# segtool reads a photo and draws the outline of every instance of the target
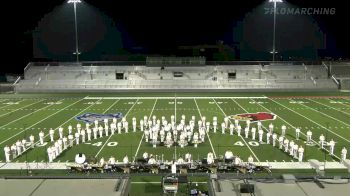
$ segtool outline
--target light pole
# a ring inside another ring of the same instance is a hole
[[[72,53],[76,55],[76,61],[79,62],[79,57],[80,53],[78,47],[78,37],[77,22],[76,6],[77,3],[81,3],[81,0],[68,0],[68,3],[73,3],[74,5],[74,9],[75,25],[75,35],[76,41],[75,39],[76,43],[75,42],[76,46],[76,49],[74,53]]]
[[[272,54],[272,60],[274,63],[275,59],[275,54],[277,53],[275,45],[275,41],[276,27],[276,14],[277,10],[276,12],[277,3],[281,3],[284,1],[280,0],[269,0],[269,2],[273,2],[274,4],[274,15],[273,30],[273,48],[271,52]]]

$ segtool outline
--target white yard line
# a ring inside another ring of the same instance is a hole
[[[295,129],[297,128],[285,120],[280,116],[278,116],[279,118],[294,129]],[[272,113],[273,113],[273,112],[261,104],[258,103],[258,105],[259,105],[265,109],[266,110]],[[320,144],[313,139],[312,140],[316,145],[320,146]],[[299,132],[306,137],[306,134],[301,131]],[[339,157],[335,155],[332,155],[335,157],[340,160],[340,157]],[[324,150],[328,152],[330,151],[325,148],[324,149]],[[295,138],[295,137],[296,136],[292,137]],[[252,100],[254,101],[253,98]]]
[[[103,149],[107,143],[113,135],[111,134],[106,141],[99,150],[95,156],[96,158],[99,154]],[[106,109],[103,113],[104,114],[109,110],[116,104],[121,100],[119,98],[118,100],[114,102],[111,106]],[[129,110],[125,116],[123,117],[126,117],[130,110],[137,102],[137,100]]]
[[[54,129],[55,130],[56,130],[60,127],[67,123],[78,115],[80,114],[91,107],[95,105],[96,104],[92,104],[90,105],[78,113],[74,115],[69,119]],[[84,99],[81,99],[73,103],[66,107],[65,108],[69,107],[77,103],[78,102],[82,101]],[[39,139],[38,141],[34,143],[34,146],[40,142]],[[43,137],[45,138],[50,135],[48,134],[47,134]],[[62,111],[63,110],[65,109],[63,109],[59,111],[55,113],[55,114]],[[23,151],[21,155],[24,155],[22,154],[26,151]],[[27,148],[28,151],[31,148]],[[51,114],[50,116],[52,116]]]
[[[96,158],[98,156],[105,146],[109,141],[110,139],[113,135],[111,134],[102,146],[95,156]],[[126,115],[122,117],[125,117],[126,119],[126,117],[135,105],[137,104],[138,100],[138,98],[130,108],[126,114],[124,114]]]
[[[324,115],[341,123],[346,124],[344,125],[350,126],[350,124],[348,124],[338,119],[328,115],[324,113],[313,108],[301,103],[298,103],[298,104],[308,108],[319,113]]]
[[[274,99],[268,99],[275,103],[285,108],[286,108],[291,111],[301,116],[319,126],[327,130],[340,138],[341,138],[346,141],[350,143],[350,140],[349,140],[338,134],[334,132],[320,124],[316,122],[301,114],[287,107],[282,104],[279,103],[279,102],[272,100]]]
[[[338,103],[345,106],[347,106],[348,109],[350,106],[350,105],[349,105],[345,103]],[[330,101],[334,101],[332,99],[328,98]],[[350,101],[346,99],[345,99],[343,100]]]
[[[206,130],[206,134],[208,138],[208,140],[209,142],[214,155],[214,158],[218,157],[217,156],[212,144],[210,137],[207,131]],[[202,115],[196,100],[196,98],[193,98],[196,105],[198,111],[201,118],[202,120]]]
[[[142,133],[142,136],[138,145],[138,147],[135,153],[133,160],[134,163],[136,159],[136,158],[142,142],[144,137],[144,133]],[[148,119],[151,118],[152,115],[155,107],[158,100],[157,98],[154,104],[150,114],[148,118]]]
[[[246,99],[250,98],[259,99],[267,99],[267,97],[266,96],[260,97],[197,97],[190,96],[186,97],[176,97],[179,99],[194,99],[192,98],[201,99]],[[88,96],[83,98],[84,99],[123,99],[135,99],[135,97],[91,97]],[[142,100],[145,99],[174,99],[174,97],[139,97],[138,99]]]
[[[38,103],[43,101],[44,100],[46,99],[42,99],[39,101],[35,102],[28,105],[26,105],[17,109],[14,110],[10,112],[4,113],[6,114],[1,114],[0,117],[4,116],[11,113],[22,109],[30,106]],[[9,104],[8,106],[10,106]]]
[[[251,152],[257,161],[260,162],[260,161],[256,155],[250,147],[249,145],[241,135],[240,137]],[[216,101],[217,100],[213,99],[216,104],[221,111],[224,115],[226,117],[227,115],[226,114],[219,105]],[[230,118],[229,120],[232,125],[232,122]]]
[[[317,101],[310,99],[308,99],[308,100],[316,103],[327,107],[337,111],[341,112],[345,114],[350,115],[350,113],[345,112],[336,108],[330,106]]]
[[[10,122],[0,127],[0,129],[19,120],[20,120],[37,112],[49,107],[54,106],[52,105],[48,105],[42,108],[29,113],[30,114],[27,114]],[[63,99],[61,100],[59,101],[61,101],[65,100]]]
[[[73,105],[82,100],[84,99],[81,99],[73,103],[58,111],[50,115],[39,121],[34,124],[33,124],[25,129],[21,131],[9,138],[1,142],[0,145],[16,136],[24,132],[25,131],[26,131],[36,125],[47,119],[56,114]]]
[[[7,104],[7,105],[0,107],[0,109],[7,107],[12,106],[12,104]],[[18,101],[18,103],[22,102],[26,99],[21,99],[23,100]]]

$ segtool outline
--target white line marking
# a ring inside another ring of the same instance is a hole
[[[214,149],[209,135],[207,131],[206,130],[206,134],[207,136],[211,147],[214,155],[214,159],[215,158],[217,157],[216,154],[216,153]],[[202,120],[202,115],[197,103],[196,98],[193,98],[196,105],[196,106]]]
[[[258,162],[260,162],[260,161],[256,155],[250,147],[242,136],[240,136],[240,137],[246,145]],[[221,111],[225,116],[226,118],[227,115],[226,114],[218,104],[215,99],[213,99],[214,101]],[[231,119],[229,119],[230,123],[232,123]]]
[[[280,116],[279,115],[279,119],[280,119],[290,126],[294,129],[295,129],[297,128],[285,120]],[[267,111],[272,112],[272,111],[262,105],[259,105],[262,107],[267,110]],[[312,140],[316,145],[320,146],[320,144],[313,139]],[[306,134],[301,131],[299,132],[306,137]],[[334,156],[340,160],[340,157],[339,157],[335,155]],[[325,147],[324,150],[327,150],[325,151],[329,152],[329,149],[328,151]],[[292,137],[295,138],[295,136]]]
[[[144,137],[144,133],[142,133],[142,137],[141,138],[137,149],[135,153],[135,155],[133,159],[133,162],[135,162],[136,158],[142,142]],[[148,118],[148,119],[151,118],[152,115],[155,107],[158,100],[157,98],[154,104],[150,114]]]
[[[82,100],[83,99],[79,100],[78,101],[71,104],[67,106],[61,110],[58,111],[46,117],[39,121],[34,124],[33,124],[25,129],[21,131],[9,138],[1,142],[0,145],[16,136],[29,129],[45,120],[58,113],[64,110],[64,109],[69,107],[73,105]],[[47,133],[46,137],[48,135]]]
[[[312,110],[322,114],[330,118],[342,123],[348,126],[350,126],[350,124],[348,124],[338,119],[328,115],[320,111],[314,109],[306,105],[299,103],[299,104],[308,108]]]
[[[285,108],[286,108],[291,111],[301,116],[319,126],[327,130],[340,138],[341,138],[346,141],[350,143],[350,140],[349,140],[334,132],[325,127],[318,123],[314,121],[299,113],[287,107],[282,104],[279,103],[279,102],[272,100],[274,99],[268,99],[275,103],[284,107]]]
[[[10,122],[0,127],[1,128],[2,128],[17,121],[22,119],[35,113],[49,107],[54,106],[52,105],[48,105],[42,108],[29,113],[30,114],[27,114]],[[59,100],[61,101],[65,100],[63,99]]]
[[[111,134],[100,149],[95,156],[96,158],[98,156],[108,142],[113,135]],[[130,108],[127,113],[126,113],[124,117],[126,118],[126,117],[135,105],[137,104],[138,100],[138,98]]]
[[[247,99],[251,98],[258,99],[266,99],[268,98],[264,96],[262,97],[194,97],[197,99]],[[135,97],[85,97],[82,99],[135,99]],[[159,100],[166,99],[174,99],[174,97],[139,97],[137,98],[142,100],[145,99],[161,99]],[[176,97],[179,99],[191,99],[195,98],[192,96],[188,96],[190,97]]]
[[[19,108],[7,113],[5,113],[1,115],[0,116],[1,117],[14,112],[19,110],[23,110],[22,109],[30,106],[40,102],[44,100],[39,100],[39,101],[32,103],[28,105],[22,106],[24,107]]]

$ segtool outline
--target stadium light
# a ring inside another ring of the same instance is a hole
[[[275,59],[275,55],[277,52],[275,46],[275,42],[276,26],[276,11],[277,3],[281,3],[284,1],[280,0],[269,0],[270,3],[274,3],[274,16],[273,31],[273,50],[271,51],[272,55],[272,60],[274,63]]]
[[[77,22],[76,6],[77,3],[81,3],[81,0],[68,0],[68,3],[73,3],[74,5],[74,10],[75,24],[75,28],[76,48],[75,52],[73,54],[77,55],[76,56],[76,61],[79,62],[79,57],[80,53],[78,47],[78,37]]]

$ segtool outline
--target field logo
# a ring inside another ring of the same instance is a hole
[[[76,117],[77,120],[86,122],[87,123],[94,123],[95,120],[102,121],[105,119],[112,119],[114,118],[119,119],[123,117],[123,115],[122,113],[110,114],[102,114],[90,113],[86,113],[82,115]]]
[[[230,119],[242,121],[250,120],[251,122],[260,121],[275,120],[277,116],[278,115],[276,115],[272,113],[263,112],[259,112],[257,113],[250,113],[238,114],[229,116]]]

